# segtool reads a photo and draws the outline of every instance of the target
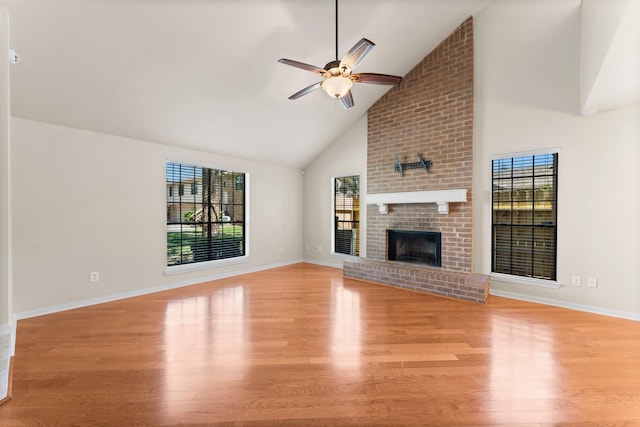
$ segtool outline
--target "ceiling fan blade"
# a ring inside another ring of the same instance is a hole
[[[288,65],[305,70],[321,74],[325,74],[325,70],[316,66],[304,63],[297,61],[284,58],[282,58],[277,61],[280,63]]]
[[[346,65],[352,70],[356,68],[359,65],[375,46],[373,42],[365,38],[363,38],[356,43],[342,59],[340,63],[341,67]]]
[[[402,77],[384,74],[372,73],[360,73],[358,74],[354,74],[351,76],[354,81],[358,83],[374,84],[389,85],[393,85],[398,84],[402,81]]]
[[[323,82],[317,82],[297,92],[289,97],[288,99],[293,100],[297,99],[311,92],[320,88],[322,83]]]
[[[338,98],[345,109],[346,109],[350,108],[354,106],[354,102],[352,94],[350,90],[349,90],[346,95],[340,98]]]

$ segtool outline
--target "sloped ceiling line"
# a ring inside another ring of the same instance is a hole
[[[584,115],[593,115],[598,111],[619,108],[640,103],[640,2],[633,0],[581,0],[581,47],[580,70],[580,113]]]

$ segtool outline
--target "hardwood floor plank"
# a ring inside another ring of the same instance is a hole
[[[13,371],[13,399],[0,407],[0,426],[87,426],[170,425],[249,426],[553,426],[640,425],[640,323],[496,297],[484,305],[461,302],[343,278],[340,270],[307,264],[298,264],[155,294],[19,321]]]

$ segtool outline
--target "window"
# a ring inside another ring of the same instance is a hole
[[[557,187],[558,153],[552,153],[499,159],[492,160],[492,272],[501,273],[538,279],[556,280],[557,206]]]
[[[167,210],[167,266],[174,266],[245,256],[245,174],[176,163],[166,163]],[[184,191],[185,185],[191,188],[190,194],[186,195]],[[174,189],[175,185],[179,189],[177,197]]]
[[[334,182],[335,196],[334,194],[335,218],[335,223],[334,252],[343,254],[359,256],[359,217],[360,213],[359,202],[359,193],[360,189],[359,180],[359,176],[351,176],[335,178]]]

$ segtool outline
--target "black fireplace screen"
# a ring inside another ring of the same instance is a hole
[[[422,264],[430,266],[441,266],[441,232],[393,230],[387,230],[388,254],[388,260],[392,260],[413,263]]]

